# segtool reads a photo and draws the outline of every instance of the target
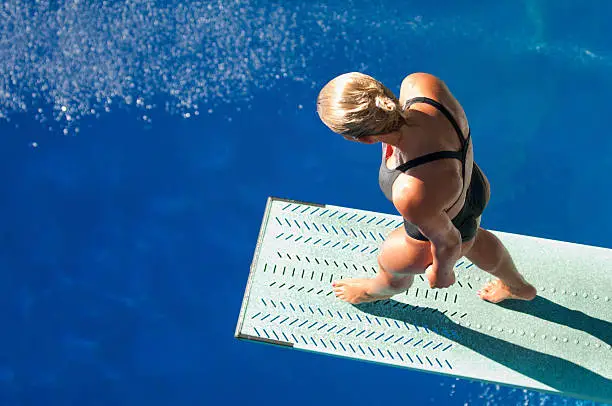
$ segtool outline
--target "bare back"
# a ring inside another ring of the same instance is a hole
[[[461,144],[452,125],[444,115],[433,106],[422,103],[416,103],[404,112],[406,117],[413,127],[409,128],[409,136],[405,143],[405,147],[395,148],[383,143],[383,160],[388,153],[387,149],[394,149],[393,153],[386,162],[387,168],[392,169],[414,158],[433,152],[447,150],[457,151],[461,149]],[[443,194],[442,199],[448,203],[446,211],[449,217],[453,218],[462,209],[472,174],[473,160],[473,149],[470,141],[465,162],[465,175],[462,179],[462,163],[455,159],[443,159],[421,165],[408,170],[397,178],[393,187],[403,188],[416,181],[436,187],[436,194]],[[400,105],[404,106],[407,100],[417,97],[427,97],[439,102],[447,108],[456,120],[465,139],[469,131],[467,119],[462,107],[450,92],[444,82],[432,75],[424,73],[415,73],[406,77],[402,83],[400,94]]]

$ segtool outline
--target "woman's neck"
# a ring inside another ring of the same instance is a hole
[[[384,142],[385,144],[390,145],[400,150],[404,150],[409,147],[413,143],[412,140],[416,128],[403,125],[398,130],[384,135],[385,136],[380,137],[380,141]]]

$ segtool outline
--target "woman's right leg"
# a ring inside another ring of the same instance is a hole
[[[498,279],[485,285],[479,292],[479,296],[486,300],[496,303],[508,298],[530,300],[534,298],[537,293],[535,287],[528,283],[518,271],[509,253],[500,240],[492,233],[482,228],[479,228],[472,247],[465,255],[469,260],[481,269],[498,278]]]

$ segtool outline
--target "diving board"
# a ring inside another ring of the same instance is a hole
[[[341,302],[332,292],[331,281],[342,278],[373,277],[377,271],[377,253],[386,235],[403,224],[400,216],[335,206],[309,203],[270,197],[267,202],[235,334],[237,338],[303,350],[483,381],[538,390],[603,402],[612,402],[612,250],[603,248],[493,231],[509,250],[519,270],[538,290],[538,296],[530,302],[508,300],[497,305],[481,300],[475,292],[492,277],[464,258],[455,265],[456,283],[448,289],[431,289],[423,275],[416,278],[413,286],[406,292],[387,300],[357,305]]]

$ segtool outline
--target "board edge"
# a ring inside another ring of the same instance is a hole
[[[324,208],[328,205],[325,204],[310,202],[293,199],[283,198],[271,196],[268,198],[274,201],[277,201],[290,203],[308,205],[323,208]]]
[[[284,341],[255,336],[241,333],[240,333],[235,337],[242,340],[246,340],[264,343],[266,344],[277,345],[284,347],[294,348],[294,343]]]
[[[270,196],[267,200],[264,210],[264,213],[257,240],[253,257],[251,264],[243,298],[234,335],[237,338],[241,338],[240,337],[250,293],[251,286],[253,281],[256,267],[261,249],[270,212],[275,198]]]

